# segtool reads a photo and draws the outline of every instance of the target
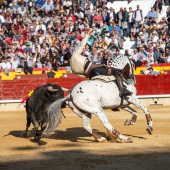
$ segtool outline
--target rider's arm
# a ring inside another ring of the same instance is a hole
[[[83,51],[83,49],[84,49],[87,42],[90,36],[90,35],[93,31],[93,29],[89,29],[88,33],[86,34],[81,43],[79,47],[74,53],[74,55],[81,55]]]
[[[83,49],[84,49],[89,37],[89,34],[86,34],[81,43],[77,50],[74,52],[74,55],[81,55],[82,51],[83,53]]]

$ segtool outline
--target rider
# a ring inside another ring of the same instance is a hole
[[[72,71],[76,74],[83,75],[90,78],[90,79],[95,76],[100,75],[107,75],[111,76],[112,75],[116,77],[117,84],[120,91],[120,97],[128,96],[131,95],[131,91],[130,93],[123,85],[123,76],[126,71],[129,70],[129,65],[127,64],[123,70],[111,67],[101,66],[100,65],[93,62],[91,62],[85,57],[81,55],[88,39],[93,31],[93,29],[89,29],[88,33],[86,34],[79,47],[72,55],[71,59],[70,60],[70,64]]]

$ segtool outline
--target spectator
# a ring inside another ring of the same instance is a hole
[[[137,57],[138,61],[139,60],[144,64],[145,64],[147,60],[147,56],[148,54],[143,47],[141,47]]]
[[[110,24],[113,20],[116,21],[117,21],[117,17],[115,12],[113,8],[111,6],[110,11],[107,12],[106,21],[109,26],[110,26]]]
[[[129,36],[128,23],[128,13],[125,7],[123,11],[123,15],[122,22],[123,20],[122,25],[123,33],[125,37],[128,37]]]
[[[168,60],[168,55],[167,57],[165,52],[163,52],[158,59],[158,63],[167,63],[168,62],[167,58]]]
[[[11,68],[16,70],[18,67],[19,69],[20,63],[17,59],[17,56],[14,56],[14,57],[11,62]]]
[[[11,67],[11,65],[7,58],[4,58],[2,61],[1,67],[4,71],[4,72],[8,77]]]
[[[143,14],[142,10],[141,10],[139,5],[137,5],[137,8],[134,12],[134,18],[136,25],[136,27],[139,27],[140,23],[143,19]]]
[[[96,21],[97,21],[98,25],[99,24],[103,22],[103,19],[101,15],[97,12],[96,12],[93,18],[93,22]]]
[[[157,13],[154,8],[153,6],[151,9],[152,10],[148,12],[147,18],[152,18],[157,19]]]
[[[47,11],[52,11],[54,8],[53,4],[49,2],[52,2],[49,0],[47,0],[45,4],[41,7],[42,10]]]
[[[133,23],[133,27],[131,29],[131,33],[130,38],[132,42],[137,36],[139,31],[139,28],[137,28],[136,23]]]
[[[28,73],[32,74],[33,73],[33,69],[35,66],[34,58],[32,56],[28,59],[27,60],[27,67]]]
[[[134,19],[134,13],[131,7],[129,8],[128,17],[128,35],[130,38],[131,31],[132,25],[133,27]]]
[[[142,73],[145,75],[151,75],[158,76],[156,75],[160,74],[160,72],[156,70],[153,69],[152,66],[149,66],[146,70],[142,70]]]

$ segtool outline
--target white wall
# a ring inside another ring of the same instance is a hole
[[[128,2],[126,1],[116,1],[112,3],[108,2],[107,6],[108,8],[113,7],[111,8],[115,9],[115,12],[118,12],[122,6],[123,8],[126,7],[128,12],[129,7],[132,7],[133,11],[136,10],[136,6],[139,5],[140,5],[140,9],[142,9],[144,18],[146,15],[147,15],[151,8],[154,4],[156,0],[140,0],[136,1],[133,1],[128,4]]]

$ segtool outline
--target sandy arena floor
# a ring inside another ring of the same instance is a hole
[[[160,106],[151,106],[149,109],[154,122],[154,132],[151,136],[146,133],[146,122],[144,114],[138,109],[138,119],[136,124],[128,127],[124,126],[124,122],[127,118],[131,118],[130,114],[123,111],[119,112],[113,112],[109,110],[106,111],[108,117],[113,126],[123,134],[134,135],[130,137],[134,143],[96,143],[93,139],[82,127],[82,120],[69,109],[65,109],[64,111],[66,118],[63,118],[61,123],[55,133],[50,139],[43,139],[37,144],[32,136],[26,139],[21,137],[25,128],[26,120],[26,113],[21,111],[15,112],[0,112],[0,169],[11,170],[19,169],[20,170],[46,170],[44,169],[53,170],[101,170],[105,169],[109,170],[122,169],[129,170],[138,169],[153,170],[151,169],[169,170],[170,164],[170,107]],[[106,131],[99,120],[94,115],[91,122],[92,127],[101,134],[104,135]],[[32,130],[33,126],[29,129]]]

